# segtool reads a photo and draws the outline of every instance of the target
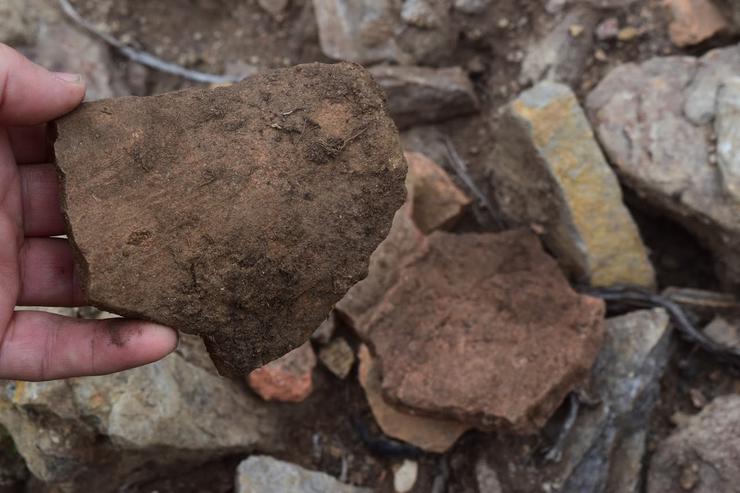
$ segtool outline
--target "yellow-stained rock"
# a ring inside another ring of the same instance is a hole
[[[563,266],[575,280],[597,286],[627,284],[650,287],[654,286],[654,271],[636,225],[622,201],[622,194],[618,181],[595,140],[593,132],[573,92],[566,86],[550,82],[543,82],[523,93],[508,107],[502,122],[496,152],[490,168],[495,199],[510,222],[517,224],[535,224],[544,228],[544,240]]]

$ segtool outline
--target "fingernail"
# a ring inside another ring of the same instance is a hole
[[[71,83],[78,84],[82,82],[82,77],[80,74],[57,72],[52,75],[57,79],[67,83]]]

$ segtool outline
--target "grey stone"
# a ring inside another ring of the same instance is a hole
[[[257,0],[261,8],[272,15],[274,18],[280,19],[284,14],[290,4],[290,0]]]
[[[740,395],[730,395],[716,398],[700,414],[689,419],[687,423],[662,442],[650,463],[647,493],[678,493],[688,490],[697,493],[737,492],[740,484]]]
[[[577,8],[569,13],[546,34],[529,47],[522,63],[520,79],[523,83],[549,80],[573,84],[581,77],[585,64],[591,53],[593,35],[598,19],[591,10],[584,8]],[[582,28],[581,34],[577,37],[571,36],[571,27],[576,25]]]
[[[607,320],[606,340],[592,372],[591,387],[601,402],[594,408],[582,406],[573,430],[564,447],[562,461],[549,471],[556,483],[562,485],[561,493],[601,492],[606,493],[635,493],[639,491],[642,463],[646,445],[646,429],[650,415],[658,399],[660,381],[669,357],[671,328],[668,315],[662,308],[635,312]]]
[[[341,483],[332,477],[324,473],[304,469],[296,465],[278,460],[265,456],[251,456],[240,464],[237,471],[235,489],[237,493],[371,493],[372,489],[355,487]]]
[[[682,57],[654,58],[640,65],[625,64],[612,71],[587,98],[587,107],[599,139],[622,180],[648,202],[681,223],[709,247],[715,255],[717,273],[729,285],[740,286],[740,202],[728,194],[723,182],[723,174],[713,162],[712,143],[712,123],[715,119],[719,89],[728,76],[740,73],[740,45],[710,52],[702,58]]]
[[[332,58],[366,64],[389,61],[405,64],[423,63],[432,64],[441,60],[455,49],[458,31],[452,23],[450,13],[452,0],[407,0],[403,3],[399,0],[313,0],[314,7],[319,28],[319,35],[322,49],[326,55]]]
[[[37,35],[38,25],[35,21],[32,11],[29,7],[28,0],[0,0],[0,42],[15,46],[20,45],[29,45],[34,43]]]
[[[493,0],[454,0],[454,8],[459,11],[463,13],[472,15],[481,13],[485,11],[491,4]]]
[[[475,473],[479,493],[503,493],[503,490],[496,472],[482,457],[475,463]]]
[[[704,328],[704,332],[709,338],[723,346],[740,350],[740,323],[736,320],[731,322],[722,317],[718,316]]]
[[[626,7],[636,2],[638,0],[587,0],[587,4],[588,3],[594,7],[607,9],[618,8]]]
[[[491,185],[497,203],[509,222],[519,225],[539,224],[543,229],[545,241],[568,273],[580,282],[601,286],[624,284],[653,286],[654,272],[634,221],[622,201],[621,188],[596,141],[589,123],[574,93],[565,85],[544,81],[521,95],[506,108],[497,138],[498,144],[490,163]]]
[[[381,65],[369,69],[373,77],[385,91],[388,102],[388,108],[396,124],[401,128],[427,123],[437,122],[478,111],[479,103],[472,83],[464,70],[459,67],[452,67],[439,69],[413,66],[385,66]]]
[[[101,41],[73,26],[63,19],[49,21],[42,21],[39,38],[35,48],[33,58],[35,62],[51,70],[78,73],[82,75],[86,83],[86,101],[92,101],[112,97],[116,94],[113,88],[111,72],[112,61],[109,47]]]
[[[722,185],[726,193],[732,196],[736,201],[740,201],[740,77],[736,76],[724,80],[719,89],[717,103],[717,113],[715,119],[715,130],[717,138],[717,159]]]
[[[401,12],[401,19],[407,24],[424,29],[432,29],[440,27],[441,22],[433,8],[427,0],[404,0]]]
[[[275,429],[273,419],[262,403],[251,397],[235,384],[198,365],[208,365],[207,355],[202,345],[189,347],[190,354],[201,354],[192,364],[179,351],[161,361],[144,367],[108,376],[81,378],[40,383],[4,382],[0,388],[0,423],[8,429],[33,475],[45,482],[75,491],[113,492],[126,485],[151,478],[164,468],[187,464],[194,465],[236,453],[270,448],[269,440]]]

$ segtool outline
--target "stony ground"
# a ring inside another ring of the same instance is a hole
[[[120,0],[68,2],[90,26],[118,44],[194,71],[234,79],[298,63],[344,59],[365,65],[384,90],[407,152],[409,196],[388,237],[372,257],[368,279],[353,287],[307,345],[235,382],[219,378],[199,339],[184,338],[177,352],[161,362],[117,375],[46,383],[1,382],[0,421],[7,431],[0,443],[0,491],[255,492],[354,491],[459,493],[740,491],[740,467],[740,89],[740,10],[732,0],[354,0]],[[85,73],[89,99],[152,94],[204,84],[137,63],[63,14],[56,0],[0,0],[0,39],[51,68]],[[61,311],[72,316],[95,317],[108,315],[88,308]]]

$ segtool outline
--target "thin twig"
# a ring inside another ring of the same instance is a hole
[[[60,7],[69,18],[87,31],[111,45],[131,60],[159,71],[175,75],[198,82],[213,84],[223,84],[239,82],[253,73],[243,76],[229,75],[215,75],[186,68],[171,62],[163,60],[147,52],[136,50],[108,34],[100,31],[90,22],[83,18],[67,0],[58,0]],[[258,69],[254,67],[254,73]]]
[[[494,209],[490,201],[484,193],[478,187],[468,171],[466,163],[459,154],[449,137],[445,137],[444,141],[446,146],[450,163],[457,174],[467,187],[478,200],[480,205],[486,209],[490,214],[494,221],[498,222]]]
[[[557,463],[561,461],[566,442],[576,422],[579,412],[580,402],[576,393],[570,393],[568,400],[568,409],[566,418],[559,432],[555,443],[547,452],[545,456],[545,461],[553,463]]]
[[[578,290],[585,294],[600,298],[607,302],[623,303],[635,307],[662,307],[668,312],[676,328],[683,338],[699,346],[704,350],[733,365],[740,368],[740,350],[717,343],[695,327],[682,307],[677,303],[663,296],[651,293],[642,289],[629,287],[621,288],[583,288]]]

